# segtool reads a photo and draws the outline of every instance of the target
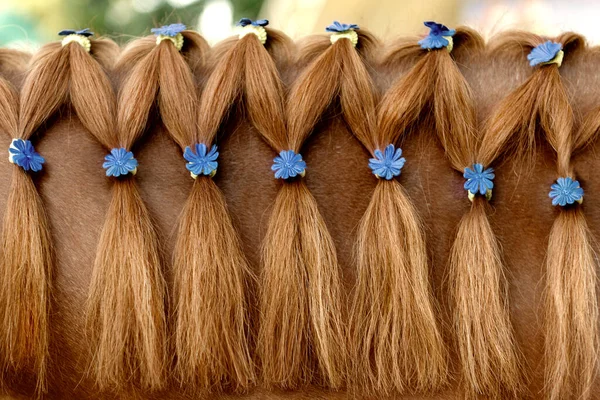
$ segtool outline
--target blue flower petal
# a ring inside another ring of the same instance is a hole
[[[551,185],[551,191],[549,192],[549,196],[552,200],[552,205],[555,206],[557,205],[564,206],[579,202],[583,200],[584,190],[580,186],[579,182],[569,177],[559,177],[555,183]]]
[[[431,29],[428,35],[417,43],[424,49],[439,49],[447,46],[451,43],[445,37],[451,36],[455,35],[456,31],[452,29],[447,28],[445,25],[437,23],[433,21],[427,21],[423,24]]]
[[[302,156],[298,153],[296,153],[292,150],[283,150],[274,159],[271,168],[275,173],[274,175],[276,179],[286,179],[295,177],[304,173],[306,168],[306,163],[302,160]]]
[[[89,27],[84,29],[80,30],[74,30],[68,29],[62,30],[57,34],[60,36],[67,36],[73,34],[82,35],[80,36],[90,37],[94,35],[94,33],[90,31]]]
[[[108,155],[105,156],[105,161],[102,168],[106,169],[106,175],[111,176],[118,177],[122,175],[126,175],[131,172],[133,172],[137,169],[138,163],[132,152],[122,148],[113,148]]]
[[[29,140],[17,139],[13,139],[9,148],[9,155],[11,162],[22,168],[26,171],[30,170],[36,172],[41,170],[45,160],[40,154],[36,152],[32,144]]]
[[[163,36],[174,37],[186,29],[186,25],[179,23],[175,23],[177,24],[172,24],[163,26],[158,28],[152,28],[151,31],[153,33],[157,36],[161,35]]]
[[[254,21],[248,18],[241,18],[237,24],[239,26],[240,26],[244,27],[249,25],[256,26],[260,26],[264,27],[268,25],[269,21],[266,19],[262,19],[256,20]]]
[[[475,194],[486,195],[487,191],[494,189],[493,180],[495,176],[492,168],[484,169],[483,164],[477,163],[464,169],[463,177],[467,180],[464,184],[464,189],[475,195]]]
[[[344,32],[350,30],[358,30],[360,29],[358,25],[354,24],[349,24],[341,23],[337,21],[334,21],[333,23],[328,26],[324,29],[328,32]]]
[[[400,148],[396,149],[393,144],[389,144],[384,150],[383,152],[379,149],[374,150],[374,154],[375,158],[371,158],[368,165],[374,175],[384,179],[390,180],[395,176],[400,176],[401,170],[405,163],[405,158],[401,157],[402,153]]]
[[[213,175],[216,171],[218,164],[216,161],[218,157],[217,146],[213,145],[207,153],[207,146],[203,143],[198,143],[193,146],[194,150],[188,146],[184,150],[184,159],[189,162],[186,165],[186,169],[196,176],[203,175]]]
[[[562,50],[562,44],[554,42],[549,40],[544,43],[539,45],[532,49],[527,58],[530,62],[530,66],[536,66],[536,65],[548,62],[555,58],[559,51]]]

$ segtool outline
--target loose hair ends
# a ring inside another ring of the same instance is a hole
[[[156,233],[147,209],[133,180],[128,178],[115,181],[111,200],[101,234],[90,289],[88,309],[88,328],[91,335],[91,342],[95,348],[92,365],[94,377],[98,386],[103,390],[109,389],[118,391],[131,384],[139,385],[144,389],[160,389],[165,381],[165,305],[164,300],[165,284],[159,267],[160,263]]]
[[[255,383],[255,374],[249,347],[249,308],[248,291],[251,274],[228,211],[223,194],[211,178],[199,177],[194,183],[192,190],[182,212],[174,256],[175,342],[177,375],[182,382],[191,383],[208,390],[220,390],[245,391]]]
[[[264,379],[270,384],[292,389],[311,383],[339,389],[345,382],[345,345],[343,332],[341,302],[342,296],[340,278],[334,244],[315,201],[304,181],[283,183],[278,193],[269,222],[263,245],[263,266],[261,300],[261,323],[258,340],[258,347]]]
[[[470,397],[474,398],[481,394],[486,394],[494,398],[517,397],[523,386],[523,375],[520,369],[514,336],[507,303],[508,289],[499,244],[488,220],[486,200],[479,195],[473,199],[469,212],[463,216],[458,226],[455,240],[450,253],[448,277],[450,294],[453,311],[453,324],[459,358],[463,383]]]
[[[350,319],[351,330],[352,384],[353,390],[362,392],[389,395],[393,392],[432,392],[440,388],[446,381],[447,365],[446,352],[435,315],[436,310],[429,281],[429,269],[423,229],[415,208],[402,186],[395,180],[380,180],[377,184],[371,200],[358,228],[357,251],[358,276]]]
[[[565,399],[589,399],[592,395],[592,388],[598,373],[599,350],[600,342],[598,331],[597,274],[597,256],[593,250],[592,235],[581,209],[577,208],[561,210],[554,221],[549,238],[546,268],[545,311],[545,377],[547,398],[552,400]]]
[[[1,256],[0,272],[4,288],[0,292],[0,319],[2,326],[0,333],[0,347],[3,373],[12,371],[33,373],[37,379],[36,389],[38,394],[46,391],[46,370],[49,354],[49,327],[50,297],[52,277],[52,258],[51,239],[48,220],[41,198],[30,175],[19,167],[14,165],[11,185],[4,217],[0,251]]]

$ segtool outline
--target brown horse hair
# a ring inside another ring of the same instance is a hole
[[[92,358],[91,373],[100,390],[110,389],[117,391],[125,385],[137,381],[143,388],[156,388],[163,382],[164,302],[162,277],[158,274],[158,253],[156,240],[148,214],[132,179],[115,180],[113,195],[98,246],[88,301],[88,328],[90,333]],[[118,47],[110,40],[92,40],[89,54],[79,43],[72,42],[64,46],[57,42],[46,46],[35,61],[22,90],[20,119],[23,133],[33,132],[61,106],[69,102],[85,128],[107,149],[118,147],[130,148],[137,132],[130,132],[116,127],[116,98],[107,73],[118,53]]]
[[[447,366],[445,349],[435,316],[432,294],[428,279],[429,270],[423,230],[414,206],[397,180],[380,179],[357,232],[357,262],[358,276],[349,318],[349,341],[348,384],[351,391],[371,395],[388,395],[394,392],[437,390],[445,381]],[[305,141],[324,112],[335,102],[339,102],[341,113],[351,132],[370,154],[394,142],[392,129],[382,133],[376,109],[378,97],[368,70],[372,51],[378,43],[372,35],[362,29],[357,31],[358,41],[355,48],[349,39],[339,39],[332,44],[326,36],[305,49],[301,58],[314,58],[294,83],[288,102],[288,127],[292,138],[297,138],[298,147]],[[319,53],[318,57],[312,57],[312,53]]]
[[[546,266],[544,302],[545,330],[545,396],[552,400],[569,398],[586,399],[592,397],[591,388],[597,373],[599,337],[598,332],[599,319],[596,298],[597,264],[591,233],[584,216],[582,207],[577,204],[558,210],[549,236]],[[579,132],[573,132],[574,116],[569,100],[569,95],[561,77],[558,64],[549,64],[535,68],[529,78],[502,101],[491,119],[480,154],[483,160],[489,163],[503,153],[498,149],[512,141],[511,149],[518,153],[520,148],[534,148],[537,132],[541,132],[556,154],[557,176],[575,178],[571,160],[572,154],[589,142],[597,129],[593,117],[584,124]],[[543,38],[529,33],[515,32],[492,44],[490,51],[513,49],[515,53],[521,54],[544,42]],[[566,62],[570,53],[585,47],[584,39],[577,34],[566,33],[553,40],[563,45]]]
[[[0,293],[0,319],[2,326],[0,333],[0,365],[3,381],[9,370],[18,374],[25,372],[36,375],[36,393],[40,395],[46,391],[46,368],[48,363],[50,295],[52,267],[51,239],[47,216],[40,196],[30,174],[15,164],[13,168],[13,178],[7,202],[0,245],[0,276],[5,285]],[[0,129],[10,138],[30,139],[33,132],[24,133],[20,130],[19,111],[19,92],[8,79],[0,76]],[[1,50],[1,64],[15,70],[23,65],[22,60],[16,52]]]
[[[37,375],[37,393],[46,391],[45,370],[48,360],[49,314],[52,280],[52,252],[50,230],[43,204],[31,176],[15,166],[5,214],[2,241],[2,272],[5,276],[5,287],[0,296],[0,310],[3,323],[1,342],[4,366],[15,368],[31,367]],[[76,60],[86,57],[104,77],[101,66],[90,58],[79,44],[62,47],[60,43],[53,43],[43,47],[32,60],[32,66],[23,83],[19,98],[13,101],[12,107],[18,107],[18,121],[9,120],[12,132],[17,138],[28,139],[41,134],[42,125],[64,105],[71,104],[84,126],[94,135],[100,135],[102,130],[100,119],[111,119],[110,110],[94,108],[101,97],[101,102],[107,102],[93,84],[87,84],[82,88],[82,78],[72,79],[73,71],[85,69],[81,64],[76,68]],[[93,54],[104,65],[119,50],[115,43],[109,41],[93,40],[96,45]],[[107,81],[107,88],[112,91]]]
[[[267,387],[275,386],[292,389],[311,383],[337,388],[343,384],[344,348],[341,320],[341,285],[334,246],[314,199],[303,181],[300,179],[284,183],[280,186],[264,239],[259,306],[259,329],[257,341],[257,352],[262,374],[261,381]],[[233,102],[242,97],[250,120],[261,136],[275,151],[292,150],[299,152],[303,140],[286,131],[286,116],[284,106],[284,90],[276,65],[285,62],[288,38],[278,32],[267,29],[267,40],[264,46],[256,35],[252,34],[228,42],[211,76],[201,102],[201,113],[215,116],[213,120],[205,119],[205,130],[214,131]]]
[[[213,390],[230,389],[236,391],[248,389],[256,380],[249,347],[247,282],[251,274],[221,192],[210,176],[199,175],[195,180],[189,197],[182,211],[173,259],[174,285],[174,335],[175,373],[182,386]],[[123,100],[137,105],[128,117],[142,121],[141,126],[145,124],[153,105],[157,98],[160,116],[169,134],[182,150],[197,143],[203,143],[209,147],[214,142],[219,124],[212,124],[209,129],[197,129],[206,127],[205,118],[223,119],[223,115],[213,112],[198,112],[199,103],[191,67],[190,51],[194,52],[197,58],[204,58],[209,49],[207,43],[195,32],[183,31],[184,45],[180,53],[171,41],[165,39],[157,46],[155,36],[142,39],[122,54],[118,69],[135,63],[123,86],[135,88],[138,92],[123,92]],[[215,84],[209,79],[208,85]]]
[[[507,287],[501,259],[500,247],[488,221],[486,200],[476,195],[468,212],[460,221],[450,256],[447,277],[455,345],[459,360],[460,382],[469,398],[481,395],[497,398],[508,393],[518,393],[522,384],[513,330],[510,320],[507,305]],[[380,109],[380,126],[379,133],[391,135],[392,143],[409,128],[420,120],[424,109],[432,108],[432,127],[447,156],[452,167],[461,173],[476,162],[480,162],[477,155],[480,138],[477,129],[477,123],[474,103],[470,89],[451,53],[445,49],[426,51],[414,43],[401,43],[386,57],[387,63],[395,63],[399,57],[408,58],[420,53],[413,68],[395,82],[386,93]],[[454,53],[461,51],[482,52],[484,45],[482,38],[475,32],[466,28],[459,28],[454,38]]]

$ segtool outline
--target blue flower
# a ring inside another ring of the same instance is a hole
[[[138,163],[131,151],[128,151],[124,148],[113,148],[110,154],[105,157],[105,161],[102,168],[106,169],[106,176],[111,176],[118,177],[122,175],[126,175],[129,173],[136,174]]]
[[[469,167],[465,168],[463,176],[467,180],[464,185],[464,188],[474,195],[479,193],[481,195],[486,195],[487,192],[492,190],[494,186],[492,181],[495,177],[493,168],[484,169],[483,164],[475,163],[470,169]]]
[[[74,34],[83,36],[88,37],[90,37],[94,35],[94,33],[90,31],[89,27],[85,29],[81,30],[69,30],[71,29],[62,30],[57,34],[60,36],[66,36]]]
[[[256,26],[260,26],[264,27],[268,25],[269,21],[266,19],[262,19],[254,21],[248,18],[242,18],[236,25],[244,27],[248,25]]]
[[[581,203],[583,199],[584,191],[580,186],[579,182],[569,177],[558,178],[556,182],[550,186],[552,190],[549,193],[549,197],[552,198],[552,205],[554,206],[558,205],[563,206],[577,202]]]
[[[451,43],[449,41],[446,37],[455,35],[456,31],[445,26],[445,25],[437,23],[433,21],[427,21],[423,24],[431,29],[430,30],[429,34],[423,39],[417,43],[424,49],[438,49],[446,47]]]
[[[194,150],[188,146],[184,151],[184,157],[188,162],[186,165],[187,170],[189,171],[194,179],[200,175],[214,176],[218,165],[217,159],[219,155],[216,145],[212,145],[210,150],[207,154],[207,147],[204,143],[194,144]]]
[[[390,144],[385,148],[384,152],[378,149],[374,151],[375,157],[370,159],[369,166],[373,174],[380,178],[383,178],[389,180],[395,176],[399,176],[406,161],[404,157],[401,157],[402,151],[399,147],[397,150],[393,144]]]
[[[350,30],[356,30],[360,29],[358,25],[354,24],[349,24],[341,23],[337,21],[334,21],[333,23],[326,27],[326,31],[329,32],[337,32],[339,33],[344,32]]]
[[[161,35],[163,36],[174,37],[186,29],[186,25],[179,23],[175,23],[177,24],[172,24],[163,26],[159,28],[152,28],[151,31],[153,33],[157,36]]]
[[[282,150],[274,160],[274,163],[271,168],[275,173],[275,179],[286,179],[296,177],[297,175],[304,176],[306,167],[306,162],[302,160],[302,156],[296,153],[292,150]]]
[[[9,161],[12,163],[17,165],[27,171],[31,170],[36,172],[41,170],[45,160],[40,154],[36,152],[32,144],[29,140],[17,139],[13,139],[9,148]]]
[[[554,59],[557,55],[562,49],[562,44],[554,42],[549,40],[544,43],[539,45],[532,49],[527,58],[530,62],[530,66],[534,66],[539,64],[546,63]]]

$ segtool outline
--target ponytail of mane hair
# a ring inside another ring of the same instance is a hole
[[[118,392],[126,387],[138,386],[144,389],[157,389],[164,383],[164,344],[165,338],[164,285],[159,266],[158,244],[147,210],[132,178],[114,179],[113,194],[99,241],[88,297],[87,326],[90,337],[91,361],[90,372],[99,389]],[[107,150],[117,147],[130,148],[140,132],[124,130],[121,115],[119,127],[115,122],[117,114],[116,97],[107,74],[108,61],[116,58],[118,49],[114,43],[106,40],[91,40],[91,52],[87,53],[78,43],[72,42],[62,48],[59,43],[49,57],[43,59],[47,64],[41,66],[39,76],[33,75],[32,85],[38,88],[37,98],[51,94],[63,102],[69,99],[82,124]],[[47,117],[51,114],[38,103],[37,107],[31,106],[34,113]],[[50,64],[53,59],[61,60],[59,65]]]
[[[243,253],[222,193],[211,177],[200,174],[195,180],[181,215],[173,259],[174,281],[174,328],[175,374],[182,385],[217,391],[225,389],[236,391],[246,390],[256,381],[249,348],[249,334],[247,286],[251,273]],[[197,143],[203,143],[209,148],[214,141],[219,125],[215,125],[215,131],[198,130],[204,123],[196,118],[224,118],[211,109],[208,113],[199,112],[199,103],[190,63],[190,51],[194,52],[202,64],[209,45],[195,32],[183,31],[184,45],[180,53],[168,39],[156,46],[154,37],[147,38],[148,47],[144,47],[142,58],[136,52],[123,54],[122,63],[125,67],[133,57],[139,60],[126,81],[153,87],[147,94],[142,107],[137,107],[135,112],[147,117],[156,98],[161,118],[169,134],[182,150]],[[210,78],[207,84],[212,86]]]
[[[544,295],[545,355],[544,361],[546,398],[553,400],[569,398],[588,399],[592,396],[591,390],[598,371],[599,347],[597,293],[597,261],[593,246],[593,238],[584,216],[582,206],[575,204],[558,210],[550,233],[546,258],[545,291]],[[529,78],[502,101],[490,121],[481,152],[483,158],[491,161],[501,154],[500,149],[505,145],[519,155],[523,148],[534,148],[539,131],[556,153],[557,176],[576,178],[571,162],[572,154],[590,141],[596,130],[593,120],[588,120],[577,134],[573,131],[574,115],[566,88],[562,80],[559,68],[556,64],[537,66]],[[492,42],[490,51],[511,51],[520,54],[544,42],[544,38],[528,33],[516,32],[502,37],[497,43]],[[567,61],[570,53],[586,46],[583,38],[577,34],[566,33],[553,40],[562,44]]]
[[[501,259],[500,247],[488,221],[486,200],[476,195],[468,212],[460,221],[449,259],[448,281],[454,340],[459,359],[460,381],[468,397],[483,395],[496,398],[508,393],[517,393],[522,385],[513,331],[507,308],[507,287]],[[414,44],[402,44],[388,55],[387,62],[394,62],[399,56],[410,57],[416,52],[422,54],[413,68],[391,86],[382,103],[391,105],[381,107],[380,132],[396,132],[398,136],[419,119],[424,108],[433,108],[433,129],[453,168],[462,174],[465,169],[480,161],[477,157],[480,136],[477,132],[477,124],[474,104],[469,86],[454,60],[453,55],[444,48],[438,50],[424,51]],[[477,33],[467,28],[459,28],[454,38],[454,52],[461,51],[481,52],[484,46],[483,41]]]
[[[3,283],[3,288],[0,292],[0,364],[2,379],[6,373],[32,373],[36,378],[36,391],[38,395],[46,391],[46,368],[48,363],[50,296],[52,276],[52,260],[51,237],[47,216],[40,196],[29,172],[25,171],[20,166],[14,165],[4,218],[0,246],[0,277]],[[0,77],[0,130],[11,139],[15,138],[30,139],[34,131],[24,132],[19,129],[19,93],[7,78]],[[10,61],[12,66],[20,66],[21,62],[6,51],[1,51],[2,63]]]
[[[377,184],[369,205],[358,227],[357,250],[358,276],[350,313],[349,350],[349,387],[352,392],[360,392],[366,395],[389,395],[394,391],[398,392],[435,390],[445,382],[447,368],[446,353],[435,315],[431,289],[428,279],[429,271],[423,230],[414,206],[397,180],[380,179]],[[321,53],[305,69],[295,83],[288,100],[288,124],[291,137],[301,143],[308,137],[320,117],[332,103],[339,101],[343,117],[351,131],[370,154],[397,140],[394,130],[381,131],[382,122],[378,118],[376,106],[378,97],[368,70],[370,54],[378,41],[363,29],[356,31],[358,41],[356,49],[348,39],[339,39],[332,45],[328,38],[306,49],[305,53]],[[381,107],[391,107],[391,103],[384,103]]]
[[[341,325],[341,286],[334,246],[316,204],[305,183],[301,180],[282,183],[275,202],[264,241],[259,306],[260,310],[257,352],[262,374],[261,381],[268,387],[276,386],[287,389],[293,389],[312,383],[338,388],[342,385],[344,365],[344,337]],[[261,136],[275,151],[292,150],[299,152],[302,141],[298,141],[286,132],[286,116],[284,106],[284,90],[276,65],[286,63],[289,40],[279,32],[267,29],[267,40],[264,46],[253,33],[227,43],[206,87],[200,110],[206,116],[213,114],[219,118],[206,118],[200,131],[214,132],[235,101],[242,100],[249,119]]]
[[[1,308],[3,324],[2,351],[6,356],[10,366],[19,368],[31,364],[38,376],[38,394],[45,390],[45,369],[48,357],[49,315],[52,268],[51,239],[48,222],[41,199],[29,174],[15,166],[5,217],[2,241],[2,271],[10,276],[2,293]],[[14,103],[19,105],[18,128],[13,132],[16,138],[28,139],[37,134],[44,123],[56,113],[61,106],[70,104],[86,129],[96,136],[98,120],[114,117],[107,110],[95,108],[97,97],[103,97],[104,93],[96,90],[95,82],[78,85],[72,77],[85,68],[75,66],[76,60],[82,57],[91,58],[78,44],[63,46],[59,43],[53,43],[43,47],[31,61],[31,69],[24,80],[19,100]],[[112,41],[92,40],[96,45],[92,55],[105,64],[119,49]],[[104,78],[104,73],[97,61],[91,61]],[[108,92],[113,93],[110,84],[106,81]],[[79,100],[85,97],[85,103]]]

